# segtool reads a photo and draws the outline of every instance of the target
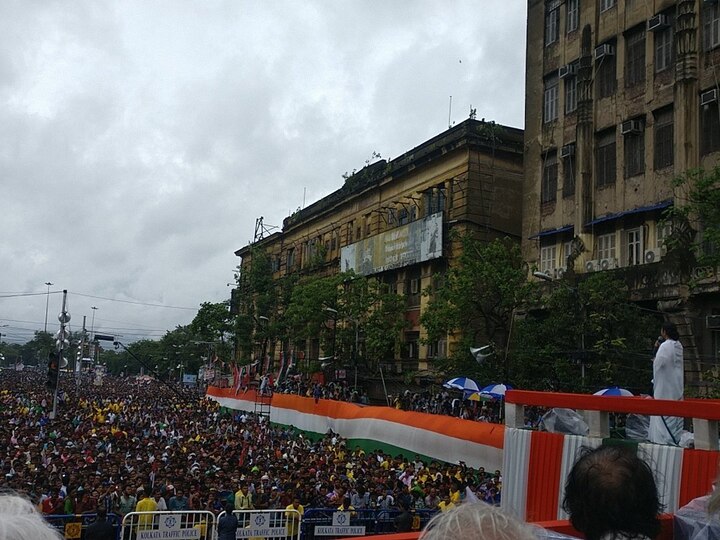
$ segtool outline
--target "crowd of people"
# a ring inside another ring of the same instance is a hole
[[[105,377],[102,387],[94,386],[92,380],[63,378],[57,417],[51,421],[52,397],[39,372],[4,370],[0,382],[0,461],[4,487],[25,495],[45,514],[79,514],[99,509],[122,515],[137,510],[145,498],[154,500],[148,507],[173,510],[208,510],[218,515],[229,501],[235,508],[284,509],[296,499],[305,508],[362,508],[448,510],[470,494],[493,504],[499,503],[502,485],[501,472],[469,468],[462,463],[450,464],[393,456],[380,450],[366,452],[359,447],[350,448],[342,437],[332,432],[315,441],[288,428],[271,426],[263,417],[221,409],[218,404],[189,389],[171,388],[152,380],[139,382],[133,377],[119,378]]]
[[[0,538],[28,538],[58,538],[38,517],[44,515],[96,513],[97,519],[86,531],[86,538],[110,538],[114,532],[104,516],[156,510],[203,510],[224,515],[217,527],[233,539],[238,524],[232,510],[277,509],[287,515],[288,531],[297,532],[299,518],[307,509],[394,512],[396,530],[410,530],[412,511],[425,510],[437,514],[420,537],[429,540],[465,535],[491,540],[530,538],[538,532],[497,510],[502,490],[502,473],[470,468],[462,462],[452,464],[388,454],[380,449],[366,451],[331,432],[314,439],[286,427],[272,426],[265,417],[224,409],[193,389],[174,387],[148,378],[106,377],[100,387],[86,374],[76,379],[65,373],[61,379],[57,415],[52,417],[52,395],[41,372],[3,370],[0,385],[0,487],[21,496],[0,495],[0,514],[14,519],[0,519]],[[617,445],[584,450],[567,479],[563,505],[573,525],[589,539],[654,537],[660,531],[660,501],[652,470],[635,452]],[[444,391],[438,393],[402,394],[392,401],[397,408],[488,421],[497,420],[491,403],[466,402]],[[291,378],[275,389],[318,399],[340,399],[362,403],[367,396],[339,382],[322,385]],[[526,424],[539,422],[542,411],[529,409]],[[707,507],[712,514],[719,505],[720,496],[711,497]],[[142,514],[136,521],[137,531],[143,524]]]
[[[387,403],[397,409],[432,414],[440,414],[474,421],[502,423],[502,408],[505,404],[500,400],[489,399],[482,401],[467,400],[462,392],[442,389],[438,391],[427,390],[419,392],[404,391],[396,395],[387,395]],[[301,375],[285,378],[282,382],[274,384],[273,391],[278,393],[291,394],[318,399],[328,399],[368,405],[370,401],[366,389],[354,387],[345,381],[331,382],[323,384]],[[539,425],[543,411],[528,406],[526,413],[526,427],[536,429]],[[262,384],[258,387],[263,388]]]
[[[369,405],[369,398],[367,392],[361,388],[352,387],[346,381],[330,382],[323,384],[301,375],[297,375],[287,378],[276,385],[274,391],[279,393],[299,395],[305,397],[311,397],[315,399],[327,399]]]

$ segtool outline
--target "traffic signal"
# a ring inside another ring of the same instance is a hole
[[[48,369],[46,385],[51,389],[54,390],[56,389],[58,383],[59,373],[59,353],[52,351],[48,355]]]

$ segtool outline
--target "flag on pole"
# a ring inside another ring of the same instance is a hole
[[[243,383],[243,377],[245,368],[244,365],[241,369],[236,368],[237,373],[237,377],[235,381],[235,392],[236,396],[238,394]]]
[[[270,366],[270,356],[268,353],[265,357],[264,362],[263,373],[267,374],[269,370]]]
[[[277,378],[277,383],[280,383],[282,378],[282,374],[284,369],[285,363],[285,356],[284,351],[280,351],[280,363]]]
[[[287,372],[289,372],[292,368],[295,362],[295,353],[294,349],[290,351],[290,353],[288,361]]]
[[[243,366],[241,379],[242,381],[242,385],[247,388],[249,386],[250,380],[250,376],[249,369],[247,366]]]

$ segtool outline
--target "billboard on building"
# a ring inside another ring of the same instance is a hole
[[[341,253],[341,272],[352,270],[360,275],[369,275],[426,261],[442,256],[442,213],[437,213],[427,217],[362,240],[342,248]]]

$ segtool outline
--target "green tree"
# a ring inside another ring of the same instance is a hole
[[[720,266],[720,165],[710,170],[696,169],[676,178],[673,183],[678,193],[674,205],[667,210],[664,217],[667,224],[671,225],[669,237],[665,240],[669,252],[679,251],[678,263],[688,248],[699,265]]]
[[[323,349],[330,352],[333,336],[337,339],[337,332],[328,321],[342,320],[342,315],[338,301],[339,290],[342,284],[343,278],[342,273],[327,277],[314,275],[302,278],[293,287],[288,305],[283,315],[283,337],[291,341],[302,341],[319,337],[323,345]]]
[[[239,269],[237,275],[238,287],[234,293],[232,310],[234,317],[231,322],[236,351],[236,359],[241,363],[247,363],[253,353],[259,354],[263,342],[268,347],[281,337],[283,326],[280,321],[285,306],[289,300],[293,284],[297,278],[295,273],[274,281],[270,255],[261,247],[253,246],[250,253],[249,262]]]
[[[36,331],[32,339],[21,346],[21,360],[26,365],[46,365],[49,351],[55,351],[56,345],[53,335],[48,332],[40,331]],[[69,359],[67,352],[65,356]]]
[[[386,291],[385,285],[374,279],[371,283],[364,325],[366,364],[374,370],[381,361],[393,358],[400,345],[403,331],[408,325],[405,315],[406,306],[404,297],[395,293]]]
[[[617,385],[639,392],[648,392],[652,374],[651,355],[652,343],[657,331],[657,320],[630,300],[629,292],[625,283],[608,272],[596,272],[575,280],[565,279],[548,284],[541,310],[532,311],[523,320],[518,322],[512,349],[512,368],[514,382],[520,387],[529,389],[588,392],[612,385]]]
[[[433,342],[450,334],[454,336],[457,346],[451,351],[448,360],[438,362],[438,367],[449,375],[459,374],[476,376],[484,380],[497,380],[505,374],[505,352],[510,334],[513,317],[519,307],[533,302],[537,296],[537,284],[526,281],[527,271],[521,256],[519,246],[507,239],[499,239],[489,243],[480,241],[470,232],[455,237],[460,250],[454,266],[432,286],[422,293],[430,297],[428,308],[421,316],[421,321],[427,332],[426,342]],[[496,352],[481,365],[477,364],[469,353],[469,347],[491,344]]]

